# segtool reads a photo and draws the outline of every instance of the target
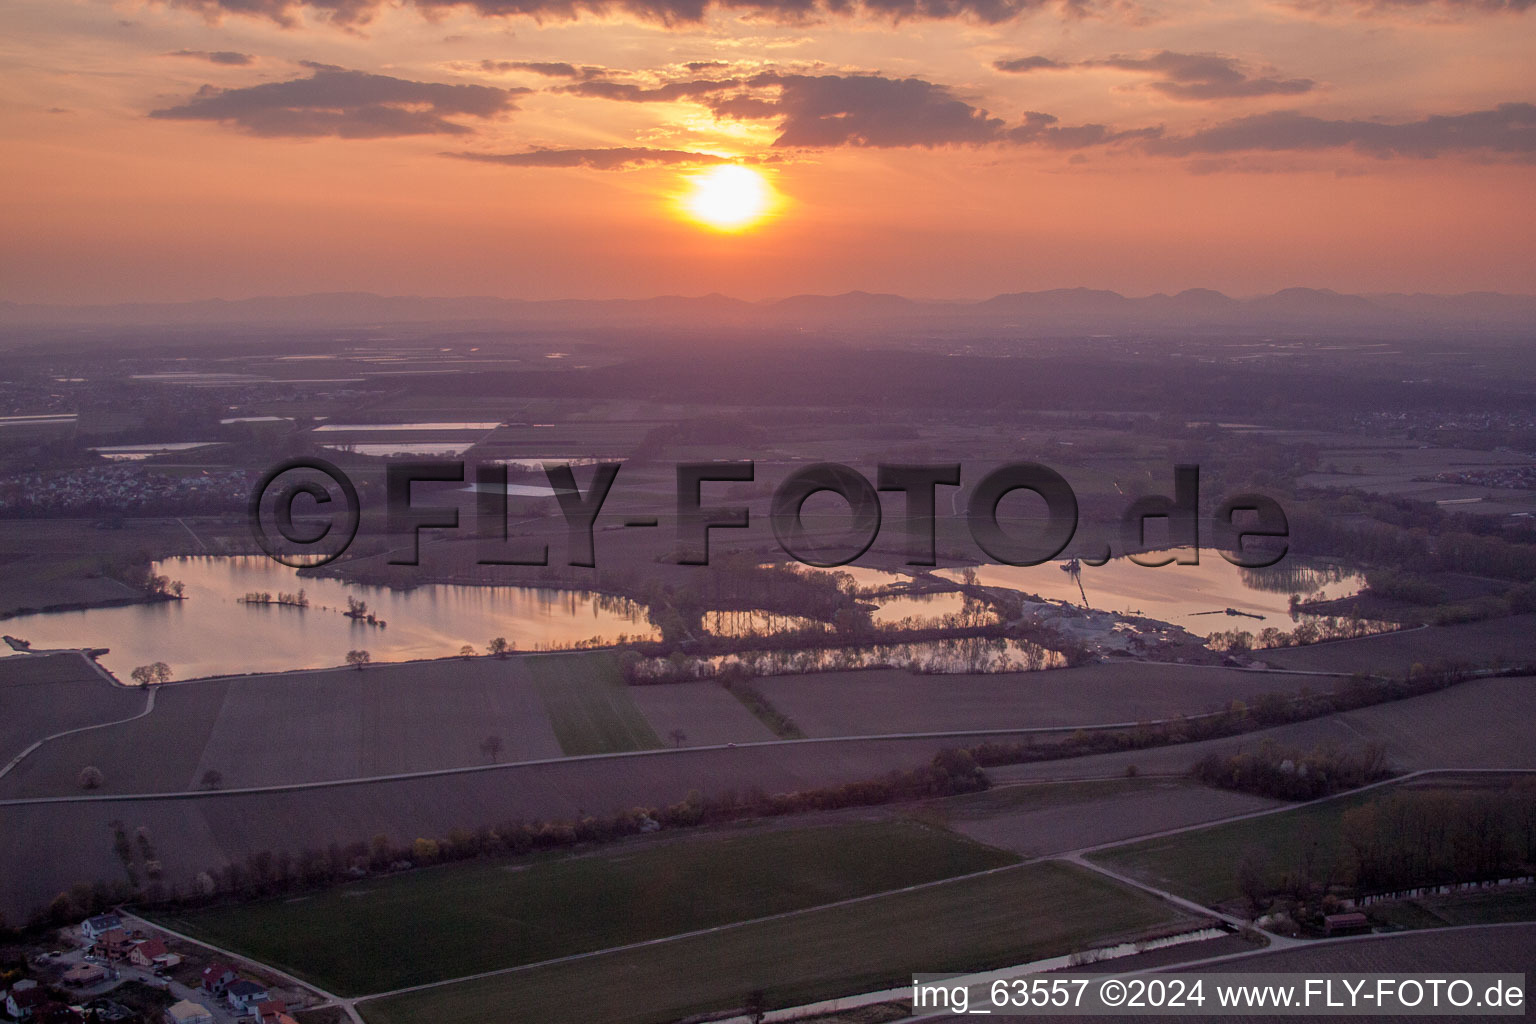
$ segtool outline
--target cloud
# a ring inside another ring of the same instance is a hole
[[[1125,130],[1115,130],[1101,124],[1061,125],[1056,116],[1040,112],[1027,112],[1023,123],[1005,133],[1007,140],[1017,144],[1038,144],[1057,149],[1074,150],[1138,140],[1156,139],[1162,135],[1162,129],[1157,127]]]
[[[1397,10],[1432,8],[1461,13],[1494,15],[1504,13],[1523,13],[1536,7],[1536,0],[1295,0],[1293,6],[1309,10],[1326,10],[1336,7],[1352,8],[1365,13],[1385,13]]]
[[[220,89],[205,85],[184,104],[152,111],[149,116],[164,119],[217,121],[259,136],[373,138],[436,134],[469,134],[473,129],[449,118],[463,116],[485,119],[516,109],[513,97],[532,90],[418,82],[310,63],[310,77],[240,88]]]
[[[915,78],[891,79],[878,76],[772,76],[759,76],[779,85],[778,111],[784,115],[775,147],[929,147],[959,144],[978,144],[996,140],[1002,131],[1003,122],[953,96],[947,88]]]
[[[1046,69],[1063,69],[1073,66],[1068,63],[1062,63],[1050,58],[1039,55],[1026,57],[1000,60],[994,61],[993,67],[997,70],[1012,73],[1023,73],[1035,70]]]
[[[381,0],[167,0],[170,6],[196,11],[212,22],[227,14],[242,15],[267,19],[285,27],[291,27],[299,23],[299,12],[306,8],[324,18],[342,24],[358,24],[367,22],[381,5]]]
[[[589,79],[607,74],[606,69],[594,66],[578,66],[568,62],[538,61],[482,60],[476,65],[480,70],[496,73],[523,71],[554,78]]]
[[[443,154],[455,158],[517,167],[582,168],[601,170],[615,170],[647,165],[699,165],[729,162],[728,158],[696,152],[638,147],[625,147],[578,149],[536,148],[524,152],[504,154],[492,154],[465,152]]]
[[[1000,138],[1004,123],[954,96],[947,88],[915,78],[895,79],[878,76],[810,76],[766,72],[743,78],[682,80],[651,86],[614,82],[592,82],[563,87],[564,92],[628,102],[670,102],[690,99],[707,107],[718,116],[739,119],[779,119],[781,132],[772,145],[779,147],[829,148],[839,146],[880,147],[933,146],[990,142]]]
[[[1501,104],[1492,109],[1453,115],[1434,115],[1415,121],[1395,123],[1361,120],[1331,120],[1289,111],[1272,112],[1235,119],[1179,137],[1165,137],[1147,142],[1148,152],[1177,156],[1219,154],[1250,151],[1309,151],[1348,148],[1380,158],[1401,157],[1434,158],[1443,154],[1484,152],[1536,159],[1536,105],[1519,102]]]
[[[652,86],[610,81],[590,81],[559,87],[556,91],[580,96],[627,102],[667,102],[708,97],[745,84],[742,78],[680,80]]]
[[[600,17],[619,14],[642,21],[667,25],[698,25],[713,11],[795,22],[830,16],[861,15],[897,20],[971,19],[994,25],[1040,9],[1055,8],[1065,16],[1080,16],[1094,0],[410,0],[409,4],[428,17],[462,8],[484,17],[526,16],[542,20],[575,20],[587,14]],[[285,26],[297,25],[304,11],[344,26],[366,23],[392,0],[163,0],[173,6],[196,11],[213,21],[227,14],[264,18]]]
[[[720,79],[688,79],[649,85],[607,81],[572,84],[558,91],[625,102],[696,102],[720,117],[748,120],[778,120],[780,130],[773,147],[820,149],[840,147],[889,148],[986,145],[991,143],[1036,144],[1064,149],[1108,144],[1128,139],[1152,137],[1157,130],[1115,131],[1103,125],[1061,126],[1051,114],[1031,113],[1022,124],[1010,130],[1005,121],[957,97],[949,88],[917,78],[898,79],[877,75],[809,75],[762,72],[751,76]]]
[[[1105,68],[1148,73],[1157,76],[1149,87],[1178,100],[1213,100],[1250,98],[1275,95],[1294,95],[1311,91],[1316,85],[1311,79],[1255,76],[1237,58],[1216,54],[1191,54],[1164,50],[1145,57],[1112,56],[1106,59],[1060,62],[1042,55],[996,61],[993,65],[997,70],[1014,73],[1075,68]]]
[[[215,51],[189,50],[183,49],[166,54],[167,56],[196,58],[205,60],[215,64],[235,66],[244,66],[252,64],[255,59],[253,55],[232,51]]]

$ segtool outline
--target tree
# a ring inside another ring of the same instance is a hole
[[[504,637],[494,637],[488,645],[488,653],[499,658],[505,658],[509,652],[513,649],[513,645]]]
[[[488,736],[480,743],[480,751],[493,763],[497,762],[503,747],[503,741],[501,737],[493,734]]]
[[[1239,860],[1236,873],[1238,886],[1243,895],[1248,901],[1252,917],[1256,918],[1262,914],[1268,906],[1271,892],[1267,859],[1261,849],[1251,846],[1245,849]]]
[[[131,677],[137,684],[142,686],[162,684],[170,680],[172,672],[169,666],[165,662],[161,661],[137,667],[131,671]]]
[[[347,652],[346,657],[346,663],[361,670],[371,662],[371,655],[367,650],[359,649],[355,649]]]
[[[476,654],[475,648],[472,645],[466,644],[460,648],[459,654],[463,659],[468,660],[472,659]]]
[[[675,746],[680,747],[688,739],[685,733],[681,728],[676,728],[671,731],[669,735]]]
[[[222,773],[216,769],[209,769],[204,772],[201,778],[201,784],[204,789],[213,790],[219,789],[222,785],[223,780]]]
[[[82,789],[91,790],[99,788],[103,782],[103,776],[100,770],[93,766],[87,766],[82,769],[78,777],[78,783]]]

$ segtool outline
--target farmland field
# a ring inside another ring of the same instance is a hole
[[[922,675],[896,669],[767,677],[754,681],[754,686],[811,737],[1064,726],[1139,721],[1212,711],[1265,692],[1331,688],[1337,681],[1312,677],[1155,663],[1120,663],[1036,672],[983,675]]]
[[[657,750],[593,759],[567,759],[491,767],[456,774],[250,793],[194,792],[184,796],[134,799],[116,803],[83,800],[3,807],[6,828],[0,830],[0,856],[11,870],[0,874],[0,914],[23,916],[82,879],[121,877],[122,869],[112,851],[111,820],[150,828],[167,878],[189,880],[196,874],[262,850],[300,852],[336,843],[367,842],[382,832],[399,842],[512,821],[569,820],[581,814],[605,814],[638,806],[656,807],[681,801],[692,791],[718,795],[730,790],[778,793],[840,785],[924,765],[949,743],[938,738]],[[160,739],[174,752],[180,739],[172,733]]]
[[[539,693],[563,753],[572,756],[650,749],[662,746],[653,728],[636,706],[620,676],[614,655],[604,652],[595,654],[542,656],[524,659],[525,669]]]
[[[53,733],[101,722],[109,722],[129,717],[144,708],[143,694],[114,686],[101,677],[83,658],[74,654],[40,655],[14,655],[0,658],[0,766],[36,740]],[[76,774],[83,763],[75,767]]]
[[[978,841],[1033,858],[1278,806],[1280,802],[1247,794],[1205,787],[1180,779],[1124,779],[1082,783],[1040,784],[1002,787],[948,799],[938,806],[949,827]]]
[[[708,682],[664,684],[630,687],[628,691],[631,698],[657,733],[670,745],[674,744],[674,729],[683,733],[679,746],[770,741],[777,737],[730,692],[721,686]]]
[[[1346,673],[1361,671],[1403,676],[1417,663],[1428,667],[1438,662],[1479,665],[1499,663],[1520,664],[1536,661],[1536,615],[1522,615],[1485,621],[1402,631],[1347,641],[1265,651],[1260,656],[1268,663],[1285,668]]]
[[[1310,846],[1315,852],[1315,862],[1322,867],[1332,864],[1331,876],[1347,882],[1350,878],[1339,825],[1349,809],[1387,800],[1402,787],[1392,786],[1306,805],[1291,810],[1148,840],[1088,855],[1090,860],[1210,906],[1239,896],[1235,867],[1249,850],[1262,850],[1271,865],[1281,866],[1296,863]],[[1508,777],[1469,776],[1460,783],[1447,779],[1405,784],[1450,789],[1481,789],[1511,784]]]
[[[1143,773],[1182,773],[1205,754],[1255,748],[1266,739],[1285,746],[1308,748],[1324,742],[1354,748],[1370,740],[1384,743],[1389,761],[1403,769],[1431,768],[1536,769],[1536,745],[1532,745],[1526,724],[1536,712],[1536,677],[1505,677],[1472,680],[1438,692],[1232,737],[1187,744],[1016,765],[988,770],[995,782],[1120,777],[1133,765]]]
[[[15,797],[77,794],[75,779],[82,765],[96,765],[104,773],[103,792],[171,792],[197,788],[205,770],[219,771],[225,788],[282,784],[484,764],[489,760],[481,745],[490,734],[501,738],[500,761],[559,757],[561,750],[544,712],[543,701],[521,668],[526,659],[475,658],[373,666],[364,671],[341,669],[209,680],[161,687],[155,711],[145,719],[67,737],[44,745],[0,782],[0,796]],[[99,696],[142,703],[141,695],[102,684]]]
[[[912,972],[968,971],[1027,962],[1189,920],[1159,901],[1081,868],[1050,862],[1023,866],[990,875],[657,944],[364,1003],[360,1008],[368,1024],[421,1024],[451,1020],[458,1024],[536,1024],[576,1018],[614,1024],[651,1024],[709,1010],[742,1006],[751,991],[764,990],[769,1005],[780,1006],[909,984]]]
[[[1003,866],[1015,858],[948,833],[909,822],[889,821],[794,829],[774,828],[652,839],[600,854],[451,866],[360,883],[307,898],[210,911],[165,920],[168,925],[304,976],[331,990],[352,994],[385,990],[630,943]]]

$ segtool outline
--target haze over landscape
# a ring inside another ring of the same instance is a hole
[[[5,209],[12,259],[0,298],[52,302],[161,301],[331,291],[587,299],[720,292],[749,298],[856,290],[952,299],[1084,285],[1140,294],[1202,286],[1246,296],[1298,285],[1354,292],[1528,291],[1536,224],[1528,197],[1535,122],[1529,56],[1536,39],[1525,3],[1484,0],[1252,0],[1216,6],[1187,0],[958,0],[952,3],[640,2],[284,0],[18,0],[8,5],[0,61],[10,87],[0,118],[9,183]],[[728,160],[764,178],[751,230],[700,228],[687,180]]]

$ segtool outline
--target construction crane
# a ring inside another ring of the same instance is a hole
[[[1081,565],[1079,559],[1074,557],[1060,567],[1064,571],[1078,584],[1084,607],[1088,609],[1089,605],[1081,578]]]

